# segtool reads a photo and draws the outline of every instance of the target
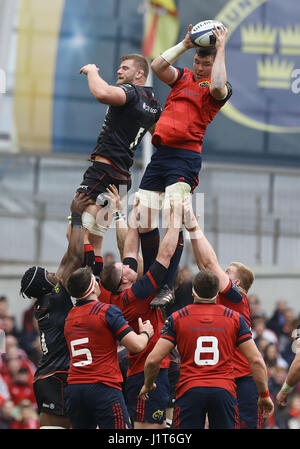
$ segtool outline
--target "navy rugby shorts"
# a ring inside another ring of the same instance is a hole
[[[83,179],[79,187],[77,188],[77,192],[84,193],[90,196],[92,200],[96,201],[97,197],[102,193],[106,193],[107,192],[106,188],[111,184],[115,185],[118,189],[121,196],[129,191],[131,187],[131,177],[121,173],[112,166],[108,164],[97,161],[93,161],[92,165],[88,167],[83,176]],[[124,188],[120,190],[120,186],[124,186]],[[98,204],[105,206],[107,204]]]
[[[199,182],[198,176],[201,169],[202,160],[200,154],[189,150],[179,149],[159,146],[156,151],[152,156],[151,160],[146,169],[141,181],[139,188],[146,190],[164,192],[166,187],[167,187],[178,182],[184,182],[190,185],[192,194]]]
[[[138,396],[144,383],[144,374],[143,372],[127,377],[126,382],[126,394],[128,411],[133,422],[147,422],[161,424],[166,420],[166,409],[168,405],[170,392],[168,374],[168,369],[161,369],[155,382],[156,384],[156,389],[149,392],[149,400],[144,400]]]

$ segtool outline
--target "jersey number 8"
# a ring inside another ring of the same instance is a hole
[[[214,336],[200,336],[197,340],[197,345],[194,356],[194,362],[198,365],[214,365],[218,363],[219,359],[218,339]],[[201,358],[201,354],[209,354],[207,353],[212,354],[212,358]],[[210,345],[208,346],[204,346],[203,343],[210,343]]]

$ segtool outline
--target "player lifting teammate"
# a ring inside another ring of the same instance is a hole
[[[194,303],[174,312],[167,320],[161,332],[161,337],[152,351],[147,358],[145,365],[145,383],[139,394],[146,400],[156,386],[155,382],[161,361],[177,346],[181,359],[180,376],[176,391],[176,397],[173,422],[172,427],[176,429],[191,429],[204,428],[207,413],[210,429],[232,429],[239,428],[237,417],[236,387],[232,367],[232,357],[237,345],[249,362],[254,379],[260,394],[258,405],[266,418],[272,415],[274,406],[268,391],[268,375],[264,361],[252,338],[251,332],[244,319],[240,314],[215,302],[219,288],[219,281],[217,276],[209,270],[203,270],[196,275],[193,284],[193,291]]]
[[[64,336],[64,326],[66,317],[73,306],[70,294],[66,289],[66,282],[71,273],[83,265],[83,232],[81,216],[86,207],[93,203],[89,197],[83,194],[77,193],[74,198],[71,205],[71,229],[68,247],[67,251],[61,261],[56,273],[50,273],[44,268],[36,266],[28,269],[22,277],[20,293],[34,299],[34,315],[37,320],[39,328],[42,353],[42,357],[37,367],[34,378],[34,391],[40,416],[40,428],[67,428],[71,425],[65,409],[65,390],[70,358],[68,348]]]
[[[243,317],[250,329],[251,324],[250,307],[247,294],[254,280],[254,275],[252,271],[242,263],[235,262],[230,264],[226,271],[221,268],[214,250],[197,223],[194,213],[190,204],[186,202],[185,207],[185,218],[190,232],[190,236],[195,257],[199,269],[209,269],[217,275],[220,282],[218,298],[217,302],[240,313]],[[257,388],[252,376],[248,361],[237,348],[232,358],[234,365],[234,375],[237,388],[237,398],[238,402],[240,423],[241,427],[253,429],[263,427],[263,418],[261,412],[257,406],[258,394]]]

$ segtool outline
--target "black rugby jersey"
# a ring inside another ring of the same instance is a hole
[[[64,335],[64,327],[66,318],[73,305],[71,298],[69,294],[60,282],[53,288],[52,292],[45,295],[36,301],[34,305],[34,315],[38,322],[42,352],[42,357],[38,364],[34,377],[34,381],[56,372],[68,372],[70,359],[67,344]]]
[[[109,106],[107,110],[103,125],[98,138],[96,146],[91,156],[92,160],[97,155],[105,157],[118,169],[129,175],[129,170],[133,163],[134,152],[145,134],[158,120],[162,111],[161,105],[154,96],[153,88],[126,83],[118,86],[124,90],[126,94],[126,103],[122,106]]]

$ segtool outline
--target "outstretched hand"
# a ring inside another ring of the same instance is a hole
[[[80,214],[81,215],[88,206],[95,203],[89,196],[83,193],[81,193],[77,192],[74,197],[71,204],[70,208],[71,212],[76,212]]]
[[[144,400],[148,400],[149,398],[148,392],[149,393],[151,391],[156,389],[156,385],[154,382],[150,388],[149,388],[144,385],[143,386],[140,391],[139,396]]]
[[[81,68],[79,73],[81,74],[85,74],[86,75],[90,72],[97,72],[98,74],[99,68],[94,64],[88,64],[86,65]]]
[[[198,46],[194,44],[193,44],[191,40],[190,39],[190,34],[193,27],[193,26],[191,23],[188,27],[187,33],[183,41],[182,42],[185,47],[185,48],[189,49],[191,48],[195,48]]]
[[[215,24],[214,29],[213,31],[212,29],[212,34],[215,36],[216,40],[215,46],[217,50],[220,48],[225,48],[226,39],[227,33],[228,35],[228,30],[227,28],[223,26],[224,27],[219,26],[218,28]]]

